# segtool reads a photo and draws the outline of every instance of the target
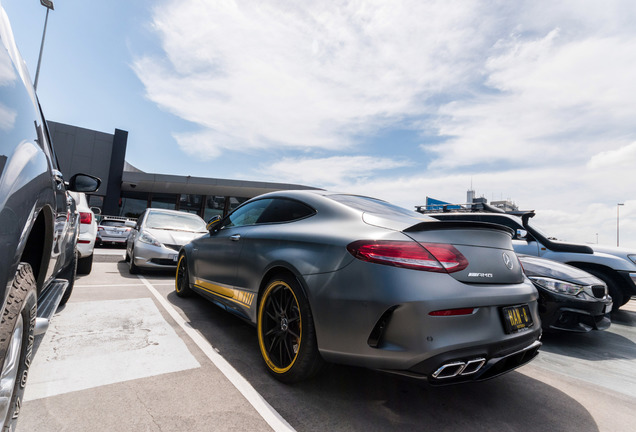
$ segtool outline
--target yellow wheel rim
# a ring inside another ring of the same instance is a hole
[[[291,287],[284,281],[277,280],[269,284],[263,294],[258,313],[258,337],[261,353],[267,365],[273,372],[282,374],[290,370],[294,365],[300,352],[302,331],[302,322],[299,302]]]

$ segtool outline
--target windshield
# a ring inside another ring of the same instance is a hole
[[[552,236],[548,234],[534,222],[529,221],[528,219],[528,226],[530,227],[540,235],[550,240],[557,240],[556,237]]]
[[[187,213],[179,214],[156,212],[151,212],[145,222],[146,228],[154,229],[171,230],[195,232],[206,232],[206,224],[199,216]]]

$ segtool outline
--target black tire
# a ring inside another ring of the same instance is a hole
[[[615,310],[622,306],[630,300],[630,296],[623,292],[619,281],[612,275],[605,272],[594,269],[584,268],[585,271],[591,274],[600,279],[607,285],[609,294],[612,298],[613,302],[613,310]]]
[[[9,290],[5,310],[0,325],[0,358],[4,359],[0,375],[0,397],[4,399],[6,412],[0,412],[0,428],[2,432],[14,430],[22,404],[22,400],[33,353],[34,330],[37,311],[37,293],[36,282],[30,264],[20,262],[12,284]]]
[[[187,297],[191,296],[193,292],[191,288],[189,283],[189,279],[187,263],[185,254],[182,254],[179,259],[175,276],[175,291],[177,296],[182,297]]]
[[[134,250],[132,250],[129,259],[129,273],[135,275],[140,273],[140,269],[139,267],[135,265],[134,260]]]
[[[315,375],[322,369],[324,362],[319,353],[312,313],[307,299],[296,279],[287,275],[279,275],[268,282],[262,294],[258,311],[257,328],[260,351],[269,372],[278,380],[285,383],[294,383],[308,379]]]
[[[91,254],[90,256],[82,258],[79,259],[77,269],[77,273],[83,275],[87,275],[91,273],[93,261],[94,254]]]
[[[65,305],[69,299],[72,293],[76,276],[78,272],[78,252],[75,250],[73,260],[68,264],[67,268],[62,271],[59,276],[60,278],[68,280],[68,285],[60,301],[59,306]]]

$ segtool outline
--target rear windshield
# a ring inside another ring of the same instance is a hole
[[[118,227],[125,226],[125,222],[124,221],[112,220],[103,220],[100,224],[100,225],[105,226],[109,226]]]
[[[413,217],[422,219],[422,215],[413,210],[409,210],[378,199],[362,196],[338,194],[336,195],[329,195],[328,198],[363,212],[385,215],[391,215],[389,214]]]

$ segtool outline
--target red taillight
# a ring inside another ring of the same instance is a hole
[[[458,309],[453,309],[434,311],[429,313],[429,315],[434,316],[449,316],[468,315],[472,314],[474,310],[474,308],[460,308]]]
[[[80,223],[83,224],[91,224],[92,222],[92,213],[88,212],[80,212]]]
[[[361,260],[381,264],[426,271],[437,272],[446,272],[450,273],[462,270],[468,266],[468,261],[455,247],[449,244],[440,244],[428,243],[422,244],[412,241],[371,241],[361,240],[350,244],[346,247],[352,255]]]
[[[89,244],[90,242],[90,240],[78,240],[78,243],[85,244]]]

